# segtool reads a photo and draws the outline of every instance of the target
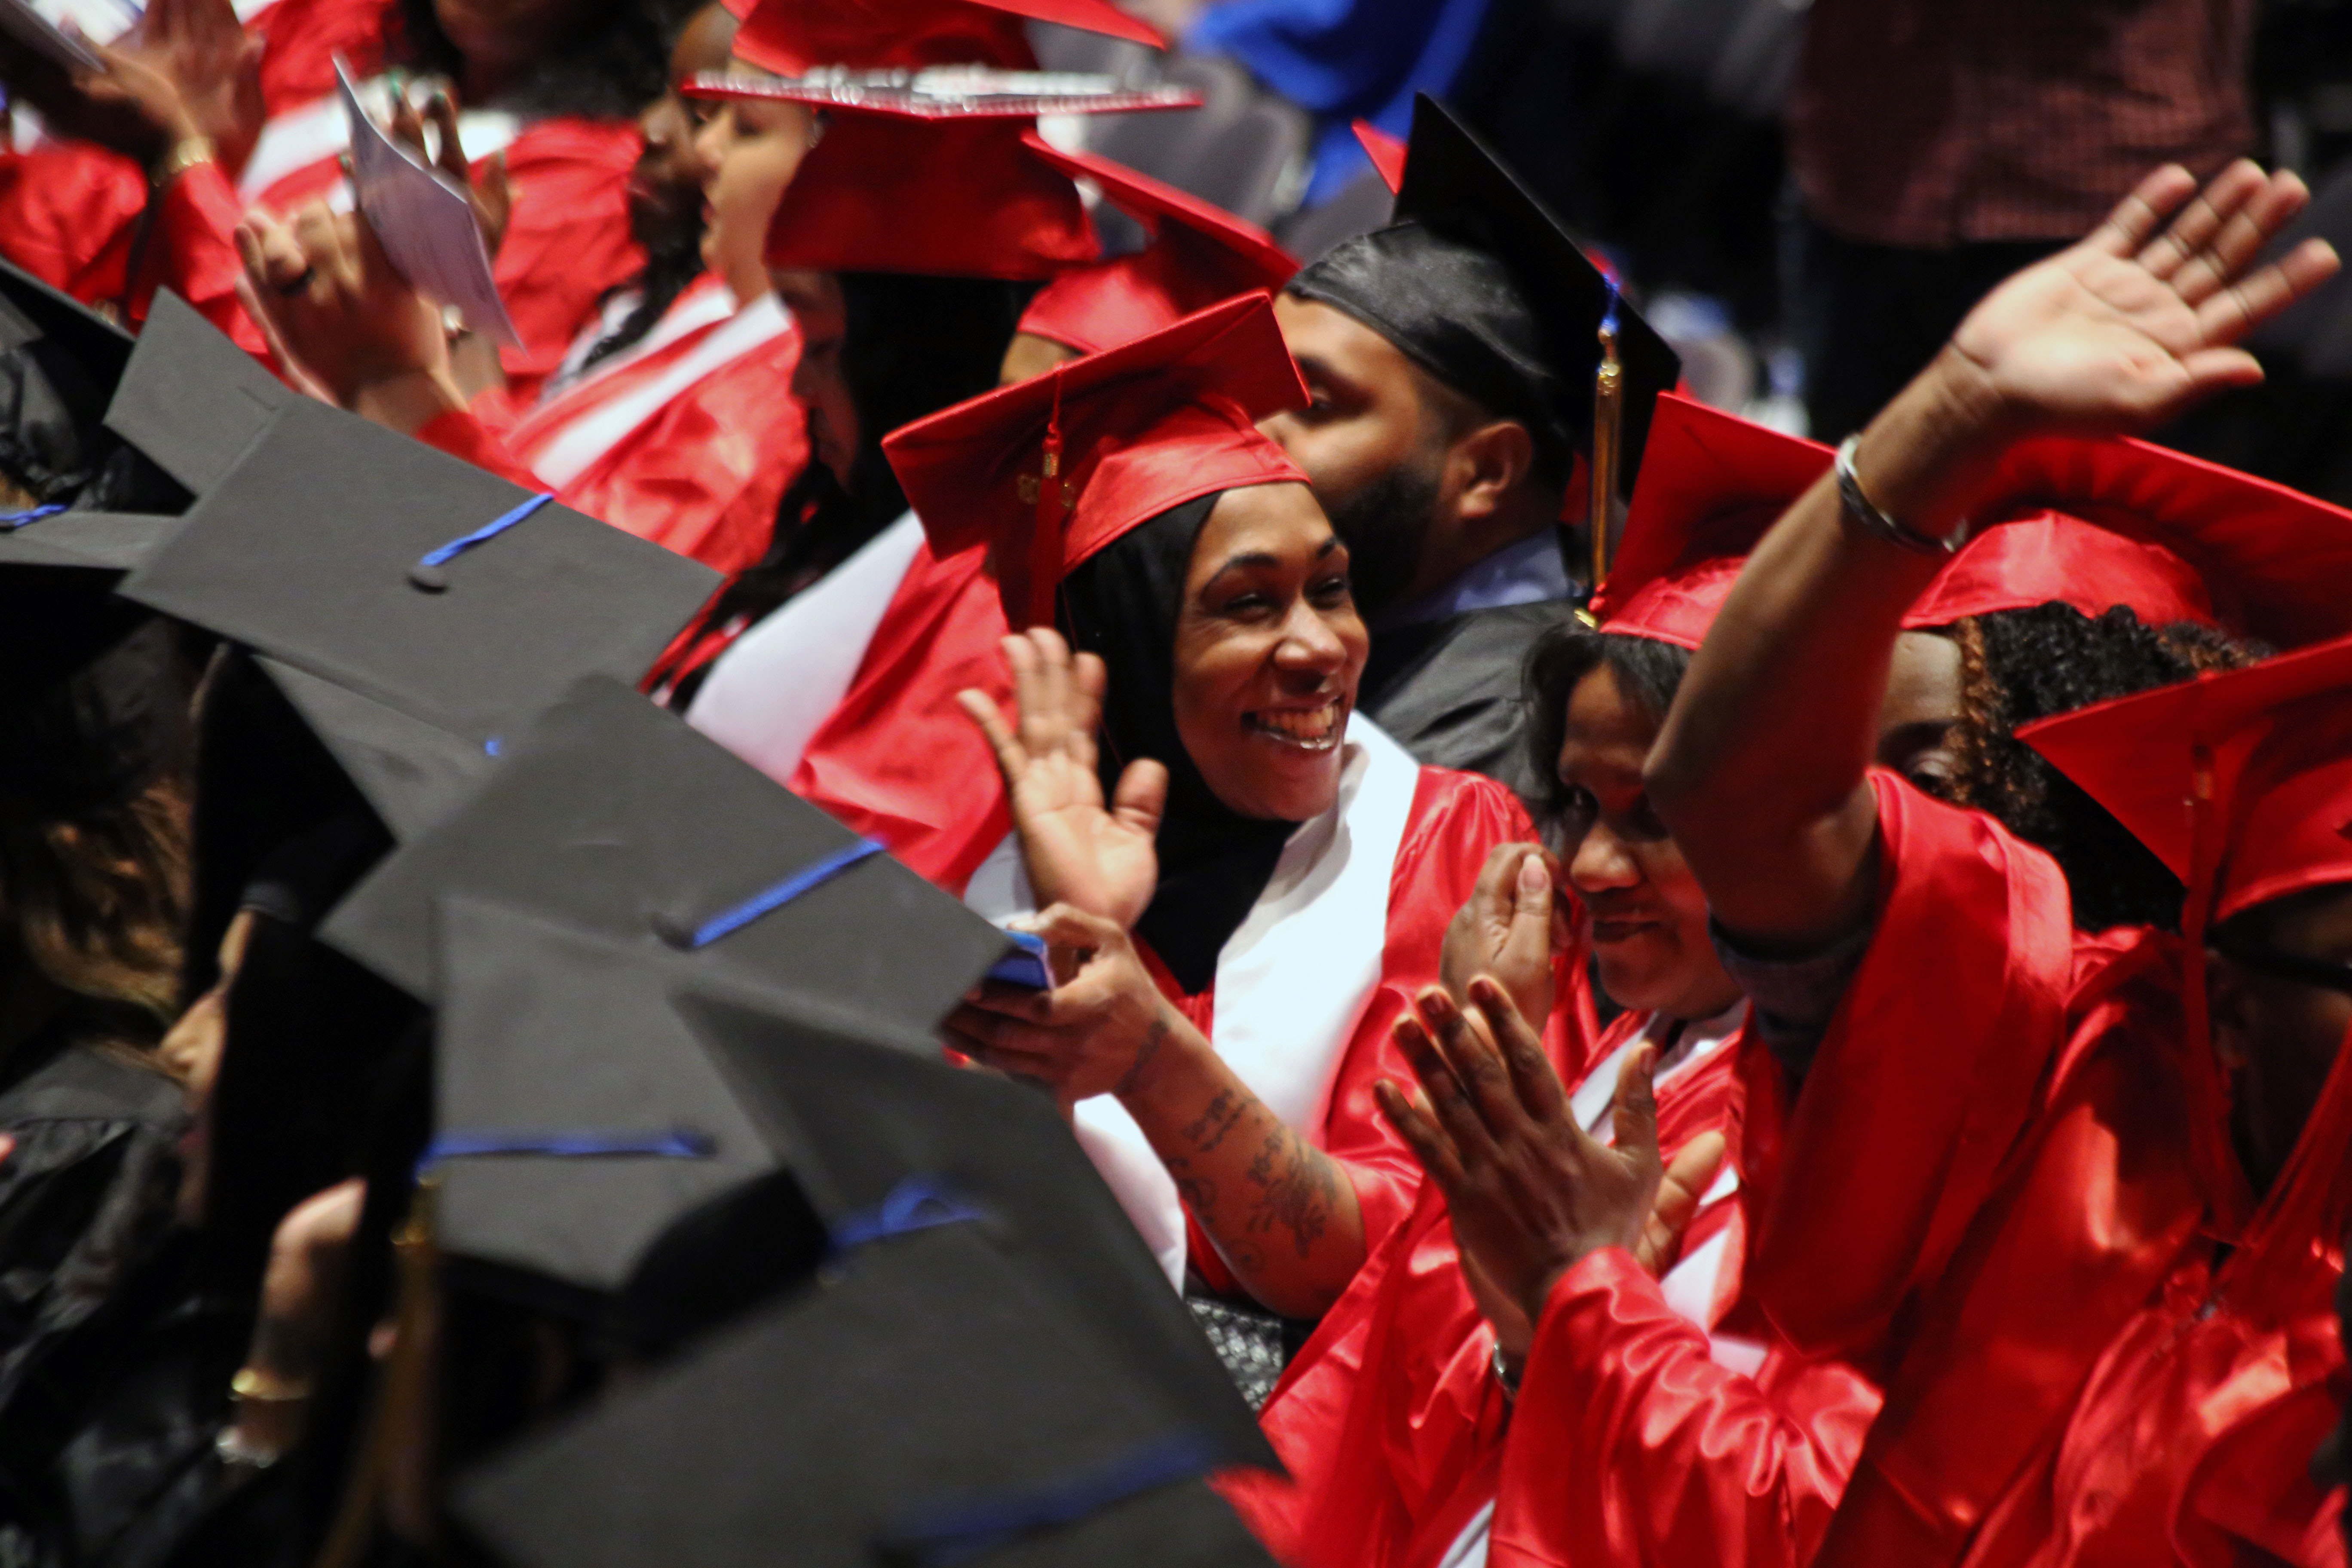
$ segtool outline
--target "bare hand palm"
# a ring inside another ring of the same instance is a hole
[[[1056,633],[1042,629],[1004,639],[1005,657],[1013,675],[1019,714],[1017,729],[1008,729],[991,700],[976,690],[961,694],[964,708],[987,734],[1004,779],[1032,886],[1039,904],[1066,903],[1130,930],[1150,904],[1157,881],[1156,836],[1166,789],[1166,771],[1157,763],[1139,760],[1121,775],[1115,798],[1105,803],[1093,733],[1099,718],[1104,675],[1100,660],[1087,654],[1074,658]]]
[[[2333,273],[2335,256],[2322,242],[2308,242],[2274,264],[2254,268],[2263,245],[2303,208],[2308,195],[2293,174],[2266,177],[2251,163],[2228,170],[2189,201],[2195,182],[2177,166],[2157,172],[2085,240],[2011,278],[1977,306],[1954,335],[1953,348],[1980,373],[1988,391],[2026,425],[2090,431],[2147,428],[2215,390],[2260,379],[2260,366],[2236,344],[2248,331]]]

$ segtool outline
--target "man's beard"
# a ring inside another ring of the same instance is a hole
[[[1440,488],[1436,464],[1409,461],[1391,467],[1340,503],[1325,508],[1332,527],[1349,552],[1350,590],[1359,612],[1369,619],[1391,607],[1413,580],[1424,554],[1436,513]]]

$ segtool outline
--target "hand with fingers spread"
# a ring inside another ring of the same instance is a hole
[[[263,41],[246,33],[228,0],[153,0],[129,31],[110,45],[87,44],[103,63],[100,70],[69,73],[15,45],[0,54],[0,75],[40,112],[51,130],[109,147],[155,172],[177,148],[200,139],[210,142],[215,157],[231,172],[241,167],[258,138],[264,114],[259,75]]]
[[[1441,953],[1441,979],[1458,1004],[1467,1004],[1471,980],[1479,973],[1490,974],[1502,984],[1520,1014],[1540,1029],[1552,1010],[1555,987],[1554,963],[1571,937],[1570,918],[1556,898],[1559,869],[1556,858],[1536,844],[1505,843],[1491,849],[1469,899],[1449,921]]]
[[[949,1046],[983,1065],[1047,1089],[1066,1110],[1084,1099],[1134,1090],[1172,1030],[1192,1027],[1161,995],[1121,925],[1066,904],[1055,904],[1039,916],[1034,930],[1046,940],[1058,983],[1053,989],[1040,992],[988,981],[971,994],[941,1026]]]
[[[1671,1194],[1658,1144],[1652,1047],[1642,1047],[1622,1069],[1613,1107],[1613,1142],[1604,1142],[1578,1125],[1568,1096],[1527,1022],[1491,975],[1474,980],[1467,1013],[1439,987],[1426,989],[1395,1027],[1395,1039],[1415,1069],[1421,1090],[1411,1098],[1390,1081],[1376,1086],[1381,1109],[1446,1197],[1465,1276],[1495,1326],[1506,1355],[1521,1355],[1554,1284],[1577,1261],[1605,1247],[1624,1247],[1654,1271],[1666,1265],[1723,1150],[1719,1138],[1679,1154]]]
[[[452,89],[444,86],[432,94],[422,115],[404,96],[394,96],[388,133],[440,173],[452,185],[467,193],[482,232],[487,253],[497,258],[511,215],[512,195],[503,150],[492,156],[482,174],[477,176],[463,150],[458,125],[459,110]],[[436,144],[429,153],[425,127],[428,119],[433,128]]]
[[[1072,655],[1062,637],[1047,627],[1004,638],[1003,648],[1014,682],[1018,725],[1008,728],[993,702],[977,689],[961,692],[959,702],[987,735],[1003,777],[1031,884],[1040,905],[1061,901],[1131,929],[1150,904],[1157,881],[1156,836],[1167,792],[1167,769],[1158,762],[1139,759],[1125,770],[1108,805],[1097,770],[1097,730],[1105,684],[1105,667],[1094,654]]]
[[[282,222],[257,210],[239,225],[236,237],[247,274],[248,305],[257,305],[268,331],[337,403],[374,416],[367,402],[392,388],[406,387],[421,405],[463,407],[463,400],[449,379],[447,344],[439,312],[395,272],[364,218],[354,213],[336,213],[318,202]],[[415,429],[425,420],[398,425],[394,427]]]
[[[2199,191],[2191,174],[2174,164],[2153,173],[2084,240],[2007,280],[1975,308],[1956,332],[1949,350],[2014,430],[2126,431],[2152,428],[2212,392],[2261,380],[2260,365],[2237,344],[2247,332],[2333,275],[2338,260],[2325,241],[2309,239],[2273,263],[2256,266],[2263,249],[2308,203],[2308,190],[2292,172],[2266,175],[2252,161],[2240,161]]]

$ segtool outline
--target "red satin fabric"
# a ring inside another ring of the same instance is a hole
[[[1743,1289],[1778,1332],[1804,1353],[1870,1361],[1883,1350],[1903,1304],[1945,1268],[2035,1110],[2057,1058],[2074,956],[2070,900],[2056,864],[1986,816],[1934,802],[1889,772],[1873,771],[1880,816],[1882,894],[1874,934],[1792,1108],[1780,1067],[1759,1043],[1742,1052],[1747,1086],[1739,1157],[1751,1238]]]
[[[1488,1560],[1495,1566],[1605,1562],[1801,1563],[1822,1541],[1879,1404],[1881,1369],[1900,1360],[1919,1296],[1940,1278],[2032,1115],[2056,1054],[2074,949],[2067,896],[2054,864],[1984,816],[1932,802],[1890,774],[1875,773],[1883,878],[1874,935],[1792,1105],[1781,1065],[1752,1030],[1738,1042],[1732,1146],[1742,1185],[1721,1331],[1763,1343],[1766,1356],[1752,1378],[1717,1365],[1703,1333],[1671,1310],[1655,1285],[1620,1255],[1595,1255],[1565,1276],[1547,1309],[1508,1444]]]
[[[1391,873],[1381,978],[1340,1058],[1318,1145],[1345,1169],[1360,1207],[1368,1259],[1412,1209],[1421,1183],[1420,1167],[1378,1109],[1371,1088],[1382,1077],[1403,1085],[1412,1082],[1412,1068],[1390,1034],[1417,992],[1438,982],[1444,933],[1454,915],[1468,900],[1489,851],[1498,844],[1535,841],[1533,824],[1509,788],[1482,776],[1423,766]],[[1581,1030],[1575,1039],[1591,1040],[1591,1000],[1580,970],[1576,970],[1548,1033]],[[1189,1262],[1212,1288],[1230,1294],[1240,1289],[1197,1224],[1190,1226]],[[1206,1035],[1213,1022],[1213,988],[1196,996],[1183,995],[1161,971],[1162,988]]]
[[[448,454],[469,461],[533,492],[542,488],[534,475],[520,465],[492,428],[469,412],[458,411],[441,414],[416,432],[416,438]]]
[[[977,727],[956,703],[959,690],[976,688],[1006,710],[1013,696],[999,645],[1009,631],[995,581],[986,570],[986,545],[974,545],[941,559],[925,541],[882,616],[844,700],[811,736],[789,787],[858,832],[881,840],[893,855],[940,887],[959,895],[978,867],[1012,829],[992,753]]]
[[[26,152],[0,154],[0,255],[84,303],[110,305],[133,330],[143,323],[157,287],[169,287],[257,358],[267,356],[264,341],[235,296],[242,268],[231,247],[211,243],[211,236],[231,233],[242,209],[219,168],[206,163],[184,171],[156,197],[154,225],[142,244],[138,221],[150,202],[147,178],[129,161],[86,142],[45,142]],[[135,253],[138,277],[131,277]]]
[[[2326,1527],[2341,1503],[2301,1479],[2345,1374],[2333,1304],[2348,1184],[2342,1152],[2352,1141],[2352,1061],[2342,1051],[2287,1169],[2228,1254],[2212,1241],[2221,1212],[2193,1154],[2227,1117],[2209,1076],[2188,1073],[2180,1012],[2181,943],[2154,933],[2132,931],[2087,943],[2074,1013],[2077,1027],[2049,1114],[1925,1310],[1917,1347],[1895,1386],[1820,1563],[2084,1568],[2148,1563],[2341,1564],[2341,1537]]]
[[[1424,1181],[1412,1213],[1375,1252],[1292,1363],[1260,1417],[1290,1477],[1240,1470],[1218,1478],[1219,1489],[1275,1556],[1297,1568],[1420,1568],[1433,1564],[1497,1492],[1509,1408],[1489,1371],[1493,1340],[1461,1273],[1449,1216],[1440,1191]],[[1727,1047],[1660,1088],[1660,1136],[1669,1158],[1698,1132],[1724,1128],[1732,1076]],[[1565,1081],[1577,1083],[1590,1065],[1605,1060],[1640,1030],[1645,1016],[1622,1014],[1594,1044],[1591,1029],[1564,1012],[1545,1043]],[[1579,955],[1570,954],[1564,971],[1582,973]]]
[[[27,152],[0,156],[0,255],[86,302],[115,301],[135,326],[158,284],[173,288],[250,352],[264,355],[264,342],[234,297],[241,268],[231,236],[245,207],[215,166],[192,168],[164,189],[156,226],[139,248],[140,278],[127,275],[148,195],[144,174],[127,160],[84,143],[47,143]],[[515,196],[509,226],[493,270],[525,347],[501,352],[513,395],[528,402],[607,292],[635,276],[644,258],[628,228],[625,184],[642,144],[633,121],[543,121],[523,131],[505,153]],[[272,184],[257,205],[281,214],[325,194],[341,177],[335,160],[326,158]]]
[[[805,414],[790,391],[800,343],[796,328],[722,364],[684,388],[555,493],[562,503],[726,573],[735,574],[757,563],[772,541],[779,500],[809,459]],[[572,389],[549,408],[533,414],[530,434],[542,440],[669,372],[724,323],[720,321]],[[470,412],[441,416],[418,433],[419,438],[536,489],[545,488],[517,455],[522,434],[500,435],[493,422]]]
[[[1566,1568],[1596,1563],[1796,1564],[1805,1562],[1827,1524],[1880,1399],[1871,1378],[1846,1362],[1811,1359],[1774,1343],[1752,1378],[1714,1362],[1707,1333],[1671,1310],[1655,1282],[1623,1251],[1610,1248],[1583,1259],[1555,1286],[1532,1351],[1507,1444],[1487,1561],[1492,1568]],[[1762,1327],[1737,1310],[1720,1324],[1727,1332]]]
[[[335,90],[334,56],[342,54],[357,79],[364,80],[383,70],[387,32],[396,24],[396,8],[383,0],[276,0],[247,24],[247,30],[266,39],[260,76],[266,111],[271,115],[322,98]]]
[[[1021,279],[1047,279],[1063,268],[1096,260],[1099,244],[1074,183],[1031,154],[1020,141],[1025,123],[1019,121],[909,121],[875,113],[837,113],[787,188],[769,228],[766,258],[771,266],[836,271],[872,270]]]
[[[602,298],[638,275],[645,258],[630,230],[626,186],[643,142],[634,121],[554,118],[532,124],[505,152],[513,196],[512,215],[493,269],[503,300],[524,344],[500,353],[510,394],[520,404],[535,398],[542,381],[558,368],[575,336],[594,319]]]

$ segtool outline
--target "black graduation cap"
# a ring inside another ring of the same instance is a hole
[[[236,464],[189,510],[184,524],[122,584],[125,595],[251,647],[396,835],[409,837],[454,802],[499,744],[586,673],[637,679],[720,582],[709,568],[524,490],[470,464],[339,411],[304,401],[282,411]]]
[[[1117,1563],[1125,1565],[1265,1563],[1244,1536],[1203,1513],[1223,1507],[1196,1489],[1199,1477],[1220,1463],[1218,1445],[1104,1342],[1101,1328],[952,1205],[941,1205],[918,1232],[873,1240],[847,1254],[838,1279],[790,1299],[546,1436],[525,1441],[461,1477],[453,1490],[456,1517],[512,1568],[664,1563],[671,1568],[740,1568],[746,1564]]]
[[[1271,1465],[1271,1453],[1255,1421],[1159,1266],[1055,1108],[1038,1091],[996,1075],[949,1066],[935,1052],[885,1051],[840,1036],[820,1037],[722,998],[688,996],[683,1005],[748,1106],[792,1156],[809,1203],[836,1235],[885,1208],[912,1183],[936,1184],[993,1216],[999,1239],[1017,1247],[1024,1267],[1053,1284],[1135,1366],[1143,1368],[1220,1447],[1223,1463]]]
[[[26,279],[59,326],[39,341],[72,345],[76,362],[95,376],[113,376],[102,427],[131,445],[131,465],[153,468],[120,482],[90,484],[79,493],[0,521],[0,566],[75,566],[116,574],[129,572],[176,531],[190,500],[212,489],[275,417],[299,397],[176,294],[160,289],[139,340],[124,339],[111,323]],[[0,342],[29,326],[30,312],[11,312],[16,279],[0,279]]]
[[[104,423],[193,495],[203,495],[226,475],[270,421],[285,408],[305,401],[174,292],[158,289],[107,409]]]
[[[853,1027],[927,1032],[1011,945],[1004,933],[621,681],[600,676],[583,680],[530,729],[505,738],[499,761],[463,805],[392,855],[328,920],[324,938],[415,994],[433,1000],[443,993],[434,962],[436,900],[465,891],[546,915],[629,946],[685,956],[696,966],[792,997]]]
[[[1501,413],[1525,416],[1520,405],[1538,400],[1579,449],[1590,454],[1601,324],[1614,314],[1624,379],[1620,493],[1630,498],[1655,396],[1677,384],[1681,364],[1672,348],[1628,305],[1548,207],[1476,134],[1427,94],[1418,96],[1393,226],[1345,243],[1301,273],[1292,290],[1357,314],[1450,382]],[[1513,292],[1533,317],[1538,342],[1506,342],[1518,331],[1515,310],[1490,321],[1443,264],[1416,266],[1410,226],[1494,258],[1507,270]]]
[[[154,333],[135,343],[110,322],[20,272],[0,267],[0,466],[48,500],[0,519],[0,785],[43,808],[68,813],[121,800],[149,779],[182,742],[190,684],[167,628],[147,611],[114,596],[115,584],[175,529],[189,489],[148,457],[182,440],[186,412],[220,401],[215,392],[247,384],[249,417],[209,416],[206,437],[237,448],[275,411],[270,398],[290,393],[176,298],[159,294]],[[187,484],[202,485],[209,471],[197,463],[181,465]]]
[[[426,1158],[435,1183],[436,1239],[444,1253],[475,1263],[478,1282],[583,1318],[604,1316],[587,1296],[626,1291],[651,1247],[679,1218],[782,1166],[784,1151],[747,1110],[673,1000],[687,964],[462,893],[443,898],[439,914],[442,995],[436,1020],[435,1142]],[[783,1259],[737,1255],[725,1261],[748,1273]]]

